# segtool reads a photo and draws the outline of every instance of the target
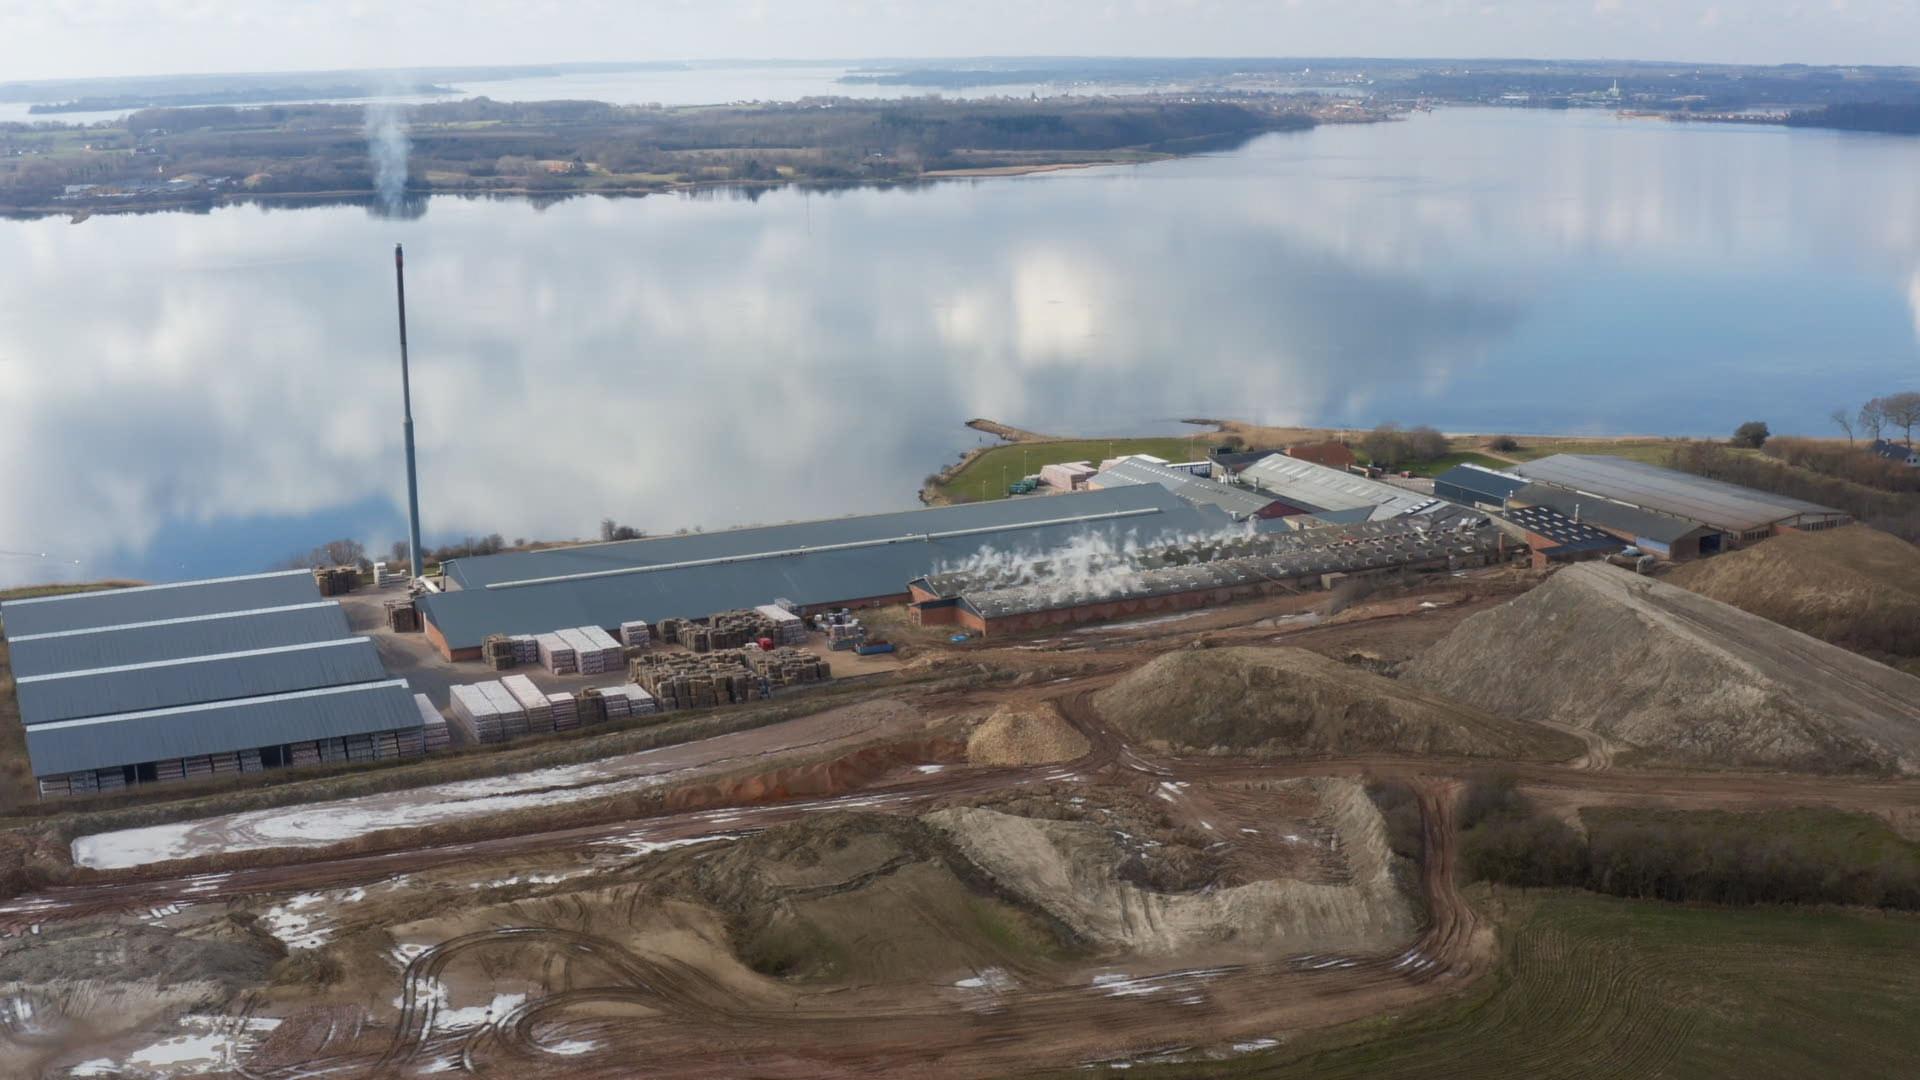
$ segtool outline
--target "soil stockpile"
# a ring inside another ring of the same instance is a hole
[[[1091,748],[1084,736],[1048,705],[1025,711],[1002,707],[973,730],[967,741],[967,761],[976,764],[1003,765],[1033,765],[1066,762],[1085,756]]]
[[[1920,547],[1866,526],[1856,525],[1813,533],[1786,533],[1746,549],[1679,567],[1664,580],[1840,646],[1870,655],[1906,658],[1920,657]]]
[[[1158,748],[1182,752],[1230,753],[1277,756],[1388,752],[1438,755],[1560,760],[1579,754],[1582,745],[1571,736],[1522,721],[1503,720],[1428,691],[1299,649],[1242,647],[1186,650],[1160,656],[1093,697],[1102,716],[1131,737]]]
[[[1920,771],[1920,680],[1716,600],[1603,564],[1585,563],[1561,571],[1535,590],[1505,605],[1473,616],[1408,666],[1401,678],[1504,716],[1533,718],[1586,728],[1641,749],[1646,760],[1678,764],[1771,767],[1807,771]]]
[[[1178,892],[1159,891],[1123,879],[1111,830],[1095,823],[1028,818],[983,808],[951,808],[928,815],[924,820],[949,834],[962,851],[1004,890],[1045,911],[1082,937],[1103,946],[1152,955],[1226,943],[1321,950],[1386,948],[1414,934],[1419,920],[1397,883],[1383,819],[1358,784],[1346,780],[1316,779],[1291,782],[1314,791],[1338,833],[1348,881],[1340,884],[1274,879]]]

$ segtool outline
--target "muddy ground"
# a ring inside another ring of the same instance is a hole
[[[1316,652],[1375,692],[1466,620],[1527,591],[1538,577],[1507,570],[1423,580],[1331,611],[1325,596],[1279,597],[1193,616],[926,652],[915,662],[991,671],[969,684],[902,682],[888,694],[764,727],[567,770],[171,825],[79,846],[122,855],[123,869],[0,902],[0,1074],[28,1076],[559,1076],[974,1077],[1153,1060],[1220,1059],[1271,1047],[1329,1025],[1393,1013],[1470,989],[1494,961],[1493,930],[1455,890],[1455,800],[1486,760],[1407,751],[1452,743],[1348,738],[1366,725],[1324,723],[1299,747],[1288,717],[1234,716],[1258,756],[1140,742],[1101,711],[1133,674],[1169,652],[1282,645]],[[1520,730],[1508,769],[1541,804],[1570,815],[1595,804],[1707,808],[1826,804],[1882,814],[1905,831],[1920,828],[1920,783],[1904,779],[1621,768],[1614,740],[1584,728],[1504,717],[1475,738]],[[1380,780],[1411,790],[1422,825],[1414,857],[1396,853],[1365,787]],[[390,850],[342,850],[320,842],[374,813],[396,813]],[[644,787],[645,801],[593,800],[612,784]],[[133,855],[198,855],[191,874]]]

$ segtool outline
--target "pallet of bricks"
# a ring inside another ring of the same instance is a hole
[[[447,749],[451,741],[447,721],[425,694],[414,694],[414,701],[422,721],[421,741],[423,753],[431,753]]]
[[[651,631],[648,623],[644,621],[629,621],[621,623],[620,630],[620,642],[628,648],[647,648],[651,643]]]
[[[799,645],[805,643],[807,636],[806,624],[800,617],[778,604],[758,606],[753,612],[759,616],[769,632],[763,635],[772,638],[778,645]]]
[[[845,609],[820,616],[818,625],[826,633],[830,650],[843,651],[856,648],[866,640],[866,630],[858,619],[854,617]]]
[[[753,610],[730,610],[717,613],[702,620],[676,620],[676,640],[683,646],[697,653],[737,649],[782,632],[765,616]]]
[[[757,678],[764,680],[770,690],[831,680],[831,667],[826,661],[801,649],[780,647],[770,651],[750,651],[745,654],[747,662]]]
[[[548,695],[537,688],[530,678],[524,675],[511,675],[500,680],[500,684],[525,712],[529,733],[536,734],[550,733],[555,730],[553,707]]]
[[[329,567],[327,568],[315,568],[313,572],[316,586],[323,597],[341,595],[352,591],[358,586],[359,574],[358,568],[346,567]]]
[[[397,633],[407,633],[418,632],[421,628],[419,615],[413,599],[409,598],[388,600],[385,605],[387,621],[390,630]]]
[[[537,636],[529,634],[521,634],[511,636],[515,666],[533,666],[541,663]]]
[[[603,630],[597,627],[581,627],[557,631],[556,635],[568,643],[574,650],[579,674],[586,675],[617,673],[624,658],[623,647]]]
[[[374,734],[322,739],[288,744],[290,763],[296,766],[324,763],[360,762],[399,755],[399,748],[393,731]]]
[[[554,674],[574,674],[579,672],[577,649],[566,641],[557,631],[537,636],[537,652],[539,663]]]
[[[517,665],[516,645],[511,637],[501,634],[492,634],[483,639],[482,650],[482,660],[493,670],[497,671],[509,669]]]
[[[747,665],[745,651],[725,650],[720,652],[651,654],[630,661],[629,674],[632,682],[651,694],[662,710],[709,707],[750,701],[757,697],[757,680]]]
[[[575,695],[568,693],[555,693],[547,695],[555,731],[570,731],[578,727],[580,723],[579,703]]]
[[[648,691],[639,685],[631,683],[622,686],[587,690],[583,696],[587,701],[586,711],[594,722],[607,721],[654,714],[660,711],[659,705]]]
[[[526,735],[529,731],[526,711],[498,681],[451,687],[449,717],[467,741],[481,743],[501,742]]]

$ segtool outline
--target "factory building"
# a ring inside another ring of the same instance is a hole
[[[1239,484],[1272,498],[1282,507],[1273,513],[1280,515],[1307,514],[1365,510],[1367,520],[1384,520],[1429,509],[1439,502],[1434,498],[1337,469],[1275,453],[1240,472]]]
[[[910,583],[912,617],[922,626],[957,626],[988,637],[1081,623],[1185,611],[1274,594],[1323,587],[1341,577],[1395,570],[1450,570],[1490,564],[1505,556],[1504,537],[1485,518],[1457,512],[1349,526],[1176,544],[1119,554],[1107,563],[1056,568],[1043,563],[1021,569],[1018,574],[958,572],[925,576]]]
[[[1729,537],[1721,531],[1693,521],[1653,512],[1590,494],[1582,494],[1543,484],[1530,484],[1511,495],[1508,508],[1535,507],[1549,510],[1575,523],[1599,529],[1620,540],[1667,560],[1683,561],[1719,553],[1729,547]]]
[[[1552,564],[1600,558],[1623,550],[1626,543],[1614,535],[1589,523],[1577,521],[1545,506],[1509,507],[1501,513],[1502,519],[1521,530],[1532,555],[1531,559],[1534,569],[1544,569]]]
[[[30,764],[43,796],[115,791],[139,782],[185,779],[324,761],[365,760],[422,753],[422,719],[404,680],[389,679],[371,639],[352,636],[338,603],[321,600],[310,571],[293,571],[18,600],[0,604]]]
[[[1104,470],[1087,482],[1088,489],[1099,490],[1145,484],[1157,484],[1190,503],[1218,508],[1237,521],[1259,518],[1280,518],[1286,508],[1275,499],[1253,490],[1207,479],[1200,479],[1189,469],[1170,467],[1159,459],[1144,455],[1139,455],[1106,462]]]
[[[1844,511],[1619,457],[1561,454],[1514,466],[1513,472],[1539,485],[1547,485],[1572,494],[1595,496],[1636,509],[1694,523],[1724,537],[1727,546],[1756,541],[1786,530],[1811,531],[1841,526],[1852,520]],[[1712,553],[1704,543],[1702,553]]]
[[[1465,505],[1497,510],[1504,506],[1509,497],[1529,483],[1525,477],[1464,462],[1437,475],[1434,480],[1434,493],[1436,497]]]
[[[563,627],[596,626],[611,630],[628,621],[695,617],[787,599],[803,612],[906,602],[907,582],[947,566],[960,566],[989,553],[1038,555],[1095,536],[1116,545],[1141,545],[1230,530],[1235,523],[1219,508],[1192,505],[1154,483],[1034,499],[1013,499],[900,512],[505,554],[453,561],[447,568],[448,591],[419,600],[426,636],[449,659],[477,659],[482,642],[490,634],[539,634]]]

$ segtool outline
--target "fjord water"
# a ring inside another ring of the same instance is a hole
[[[409,221],[342,206],[0,222],[0,583],[122,574],[159,579],[256,569],[332,536],[357,536],[382,549],[405,532],[390,247],[406,243],[423,513],[429,544],[472,532],[531,538],[588,535],[604,515],[653,531],[910,507],[920,479],[979,438],[959,425],[977,415],[1060,433],[1155,431],[1194,415],[1361,426],[1389,420],[1473,431],[1723,434],[1748,418],[1791,432],[1822,432],[1830,409],[1920,383],[1920,139],[1618,119],[1609,114],[1447,109],[1400,122],[1263,137],[1237,151],[1161,164],[890,188],[530,202],[436,198]]]

